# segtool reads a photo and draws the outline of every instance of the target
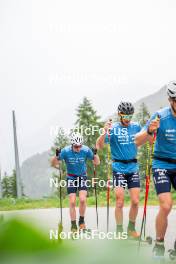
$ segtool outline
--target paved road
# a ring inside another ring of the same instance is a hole
[[[3,214],[5,219],[7,219],[13,216],[16,216],[24,218],[31,222],[35,223],[38,226],[47,232],[48,234],[51,229],[55,230],[57,227],[59,219],[59,209],[44,209],[24,210],[4,212],[0,212],[0,214]],[[176,212],[174,209],[169,217],[169,226],[167,231],[166,240],[166,247],[169,248],[173,247],[173,244],[176,237]],[[155,238],[155,218],[159,207],[151,206],[148,207],[147,226],[147,234]],[[96,229],[96,219],[95,208],[87,208],[86,217],[86,223],[88,227],[92,229]],[[106,232],[106,208],[99,208],[99,230]],[[63,221],[64,231],[70,231],[70,227],[69,212],[68,207],[63,210]],[[109,231],[114,231],[115,229],[114,208],[110,208],[110,220]],[[127,227],[128,217],[128,213],[129,209],[127,206],[124,210],[124,226]],[[142,208],[140,208],[137,223],[137,229],[140,230],[141,221],[142,215]],[[78,214],[78,208],[77,211]]]

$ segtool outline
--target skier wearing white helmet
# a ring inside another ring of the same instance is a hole
[[[70,212],[71,224],[71,232],[77,232],[76,213],[76,196],[77,190],[79,193],[79,211],[80,215],[79,220],[79,230],[86,230],[85,222],[84,218],[86,209],[87,185],[87,172],[86,161],[87,159],[92,160],[94,165],[99,165],[100,163],[99,157],[97,153],[96,149],[91,149],[87,146],[83,145],[83,138],[81,134],[77,132],[77,133],[73,132],[71,136],[70,141],[71,145],[66,147],[62,149],[57,157],[53,157],[51,161],[52,166],[57,167],[63,159],[65,161],[67,169],[67,190],[69,197]]]
[[[81,145],[83,144],[83,138],[81,134],[79,133],[74,133],[76,132],[72,133],[70,140],[71,144],[74,145],[78,145],[76,146]]]
[[[166,84],[167,93],[169,97],[174,98],[175,97],[176,99],[176,81],[174,81],[170,82],[167,86]]]
[[[154,133],[156,136],[156,140],[154,148],[153,162],[152,167],[153,172],[153,176],[156,192],[158,196],[159,202],[159,210],[158,214],[156,218],[156,242],[153,251],[155,257],[164,258],[165,249],[164,245],[164,241],[168,223],[168,216],[172,208],[172,204],[173,202],[171,192],[171,186],[176,190],[176,81],[172,81],[165,86],[170,106],[162,109],[153,114],[151,118],[143,129],[136,137],[136,144],[139,146],[143,144],[147,141],[152,142]]]

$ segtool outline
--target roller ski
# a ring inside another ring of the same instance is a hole
[[[174,249],[172,249],[168,250],[169,255],[169,259],[172,261],[176,260],[176,240],[174,244]]]
[[[79,235],[79,231],[77,226],[76,221],[72,221],[71,226],[71,237],[73,240],[78,238]]]
[[[140,233],[135,230],[131,231],[132,230],[128,230],[128,240],[132,241],[136,241],[139,242],[140,240],[140,243],[145,243],[149,245],[151,245],[153,240],[152,241],[152,237],[148,236],[146,238],[142,239],[140,235]]]
[[[81,223],[83,224],[79,224],[79,233],[82,234],[91,234],[91,229],[86,228],[86,227],[85,223]]]

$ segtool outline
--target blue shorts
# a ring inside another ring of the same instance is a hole
[[[83,177],[79,177],[71,178],[67,177],[67,193],[69,194],[73,193],[77,193],[77,191],[81,191],[83,190],[87,191],[87,177],[85,176]]]
[[[162,193],[170,192],[171,190],[171,185],[176,191],[176,170],[170,169],[153,169],[153,178],[157,195],[158,195]]]
[[[138,172],[134,173],[130,173],[126,174],[118,172],[113,171],[113,186],[116,187],[123,187],[124,189],[127,188],[129,189],[134,188],[140,188],[140,181],[139,174]]]

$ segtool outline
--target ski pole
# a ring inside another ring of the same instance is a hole
[[[98,202],[97,187],[96,182],[94,182],[94,186],[95,196],[96,212],[96,216],[97,230],[99,225],[98,210]],[[96,178],[96,167],[95,164],[93,169],[94,171],[94,178]]]
[[[156,141],[157,131],[155,131],[153,136],[153,140],[151,148],[149,142],[147,142],[147,153],[148,157],[146,167],[146,177],[145,194],[144,207],[143,212],[143,216],[142,220],[140,236],[139,240],[139,244],[138,248],[139,250],[140,246],[142,238],[142,234],[144,231],[144,238],[145,240],[146,230],[146,221],[147,209],[147,205],[149,193],[150,184],[150,180],[152,173],[152,161],[154,150],[155,143]],[[160,118],[159,114],[158,116],[157,114],[156,120],[159,120]]]
[[[140,247],[140,246],[142,238],[143,231],[144,229],[144,238],[145,236],[146,220],[146,216],[147,204],[149,191],[150,183],[150,172],[151,172],[150,168],[151,160],[150,162],[151,157],[150,146],[149,142],[147,142],[147,155],[148,155],[146,167],[146,173],[145,190],[145,194],[144,205],[142,221],[140,233],[139,242],[139,249]]]
[[[108,163],[107,167],[108,165],[107,170],[108,168],[107,173],[108,171],[107,178],[107,233],[109,230],[109,214],[110,198],[110,185],[109,187],[110,175],[111,171],[110,164],[110,135],[109,131],[110,133],[109,129],[107,132],[109,143],[107,146],[107,157]],[[112,119],[109,119],[109,122],[112,122]]]
[[[93,185],[94,189],[95,198],[96,212],[96,216],[97,230],[98,230],[99,221],[98,212],[98,200],[97,187],[95,179],[96,179],[96,166],[97,165],[93,164],[93,169],[94,179],[94,183],[93,181],[94,187]],[[92,153],[93,151],[94,157],[97,153],[97,150],[96,146],[92,148]]]
[[[63,229],[63,222],[62,207],[62,189],[61,185],[62,175],[61,170],[62,169],[58,168],[59,172],[59,180],[60,184],[59,189],[59,193],[60,209],[60,221],[58,227],[59,231],[59,235],[62,231]],[[61,151],[61,149],[57,148],[56,151],[56,157],[58,157],[60,155]]]

